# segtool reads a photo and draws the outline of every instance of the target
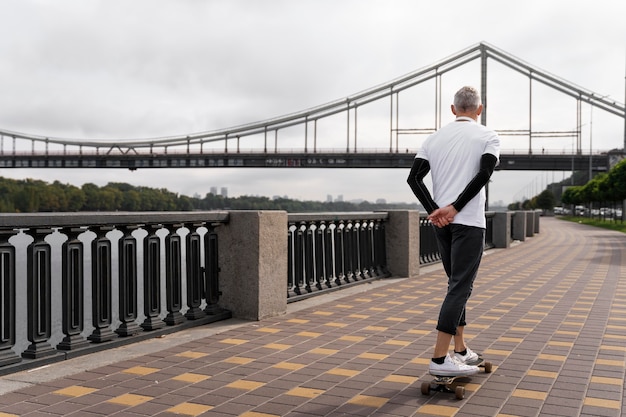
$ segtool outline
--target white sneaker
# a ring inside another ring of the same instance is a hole
[[[480,355],[473,351],[468,347],[465,347],[467,351],[465,355],[461,355],[460,353],[455,352],[454,356],[461,362],[468,365],[475,365],[481,362],[482,360],[480,359],[482,359]]]
[[[432,361],[430,362],[429,369],[429,374],[437,376],[466,376],[473,375],[479,372],[479,368],[477,366],[467,365],[463,363],[454,356],[447,354],[443,364],[438,364]]]

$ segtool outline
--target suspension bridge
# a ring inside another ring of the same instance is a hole
[[[46,137],[0,129],[0,168],[121,168],[133,170],[148,168],[288,167],[297,168],[409,168],[419,144],[419,140],[438,129],[449,111],[442,99],[442,85],[450,74],[464,67],[478,68],[475,75],[485,107],[480,122],[487,125],[490,81],[487,70],[493,63],[526,77],[528,97],[527,127],[519,128],[495,128],[490,118],[489,124],[502,138],[501,170],[574,171],[604,172],[624,157],[626,146],[626,120],[624,104],[566,81],[484,42],[468,48],[440,61],[388,82],[338,100],[284,116],[219,130],[159,138],[102,140]],[[612,139],[616,143],[609,149],[583,149],[583,105],[587,105],[624,120],[624,136]],[[570,129],[546,129],[533,118],[535,103],[532,93],[539,88],[547,89],[572,101],[571,110],[564,110],[573,121]],[[554,140],[561,148],[545,147],[546,140]],[[524,145],[516,149],[506,148],[512,142]],[[514,125],[519,126],[521,120],[515,120]]]

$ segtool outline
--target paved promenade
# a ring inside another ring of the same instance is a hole
[[[542,218],[540,233],[506,250],[489,250],[484,257],[469,306],[467,334],[470,348],[483,353],[495,365],[492,374],[481,373],[465,380],[466,395],[462,401],[447,393],[421,394],[421,383],[431,379],[426,372],[435,338],[434,323],[447,285],[441,265],[424,268],[419,277],[385,280],[290,305],[288,315],[257,322],[231,320],[118,349],[0,378],[0,416],[216,416],[270,417],[357,416],[615,416],[626,415],[625,376],[626,344],[626,235],[550,218]]]

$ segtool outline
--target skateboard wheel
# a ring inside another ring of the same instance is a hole
[[[429,395],[430,393],[430,383],[428,382],[423,382],[421,385],[421,393],[424,395]]]
[[[466,389],[462,386],[457,386],[455,389],[455,395],[458,400],[459,398],[459,400],[464,398],[465,390]]]
[[[490,362],[485,362],[484,367],[485,369],[485,373],[491,373],[492,371],[492,363]]]

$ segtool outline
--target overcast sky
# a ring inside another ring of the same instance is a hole
[[[95,139],[150,138],[215,130],[296,112],[357,93],[421,68],[484,41],[554,75],[619,102],[624,103],[626,66],[626,3],[622,0],[587,1],[577,0],[481,1],[299,0],[0,0],[0,129],[53,137]],[[212,186],[227,187],[229,195],[286,195],[292,198],[324,200],[328,194],[345,198],[410,202],[415,200],[406,182],[407,170],[215,169],[150,170],[0,169],[0,177],[31,178],[75,184],[119,182],[162,188],[185,195],[206,194]],[[495,172],[490,189],[490,201],[512,202],[539,191],[549,182],[558,181],[570,173]],[[528,79],[491,64],[490,78],[500,69],[502,80],[488,90],[508,118],[518,113],[523,129],[528,118],[527,103]],[[591,134],[595,149],[622,148],[624,121],[583,105],[583,147],[588,148]],[[554,128],[575,128],[574,101],[567,102],[539,89],[533,92],[533,118],[555,120],[554,113],[563,108],[564,119],[555,122]],[[545,146],[557,150],[572,147],[569,139]],[[505,141],[504,149],[518,148]]]

